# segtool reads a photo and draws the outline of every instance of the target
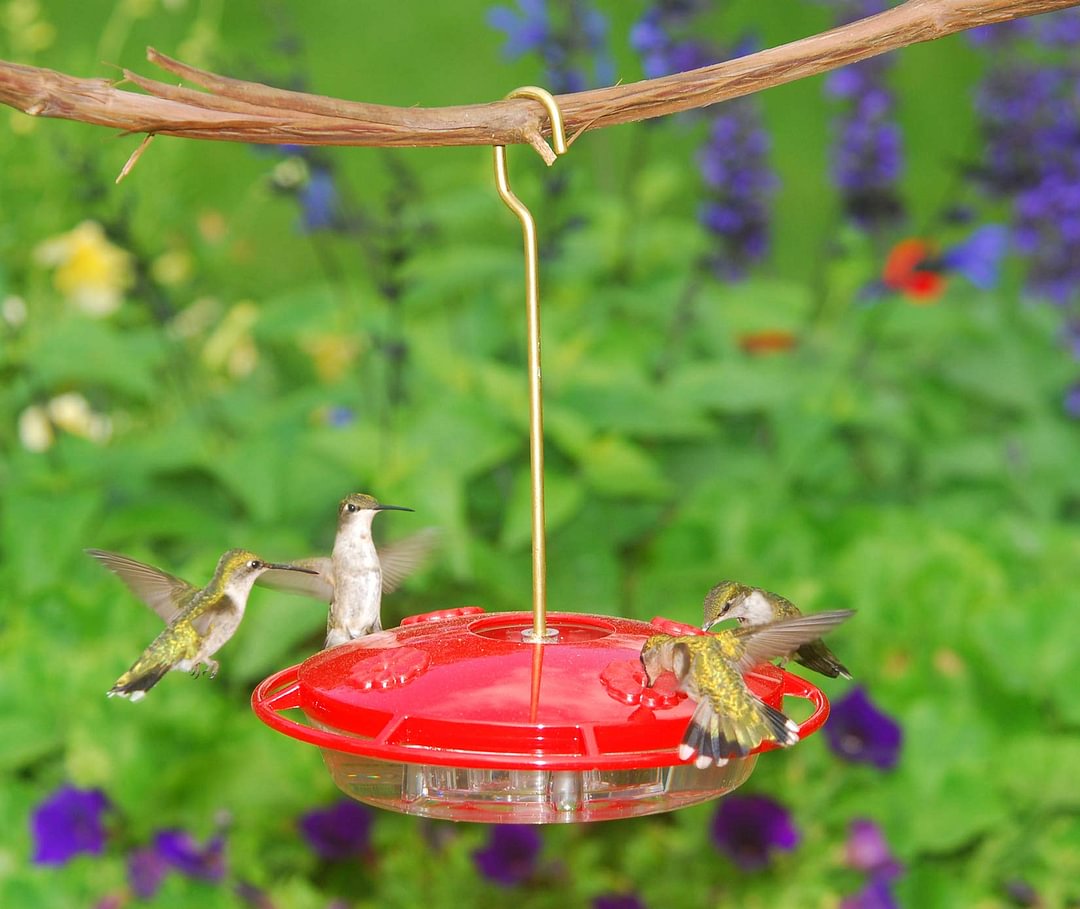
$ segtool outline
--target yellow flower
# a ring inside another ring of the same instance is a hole
[[[317,374],[323,382],[331,383],[345,377],[360,352],[361,346],[356,338],[325,333],[302,340],[301,346],[312,359]]]
[[[100,223],[86,220],[68,233],[50,239],[41,244],[34,253],[40,264],[55,267],[54,285],[74,306],[91,316],[99,318],[109,315],[119,308],[124,291],[133,284],[132,256],[107,240]]]

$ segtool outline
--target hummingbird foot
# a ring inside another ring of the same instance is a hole
[[[216,678],[219,671],[220,666],[218,661],[212,659],[205,661],[206,665],[210,680]]]

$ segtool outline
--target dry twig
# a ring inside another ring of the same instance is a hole
[[[529,143],[550,162],[554,156],[542,138],[547,126],[542,109],[529,99],[440,108],[398,108],[283,90],[205,72],[149,49],[148,59],[169,72],[208,90],[204,92],[151,80],[124,69],[125,78],[149,94],[121,90],[107,80],[77,78],[49,70],[0,61],[0,102],[32,115],[77,120],[130,132],[249,143],[360,146],[431,146]],[[915,43],[933,40],[965,29],[1079,5],[1080,0],[909,0],[897,7],[840,28],[723,63],[662,78],[558,96],[568,133],[640,120],[709,105],[796,80]]]

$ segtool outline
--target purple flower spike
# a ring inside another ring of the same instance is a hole
[[[101,790],[81,790],[72,786],[63,786],[36,808],[31,819],[31,828],[35,844],[33,862],[44,865],[62,865],[78,854],[84,853],[98,855],[104,851],[106,834],[102,817],[109,806],[108,800]]]
[[[891,854],[888,844],[879,826],[871,820],[859,817],[851,822],[846,847],[846,864],[853,869],[869,873],[890,881],[901,873],[902,867]]]
[[[1066,390],[1063,403],[1064,408],[1066,413],[1071,417],[1080,419],[1080,383],[1076,383]]]
[[[489,11],[487,19],[489,25],[497,30],[502,31],[506,37],[503,53],[507,59],[514,60],[529,52],[540,49],[549,38],[550,24],[544,0],[519,0],[517,11],[509,7],[499,6],[494,7]]]
[[[505,886],[513,886],[527,880],[534,873],[542,844],[540,833],[532,825],[495,825],[491,830],[488,846],[473,852],[473,858],[480,872],[492,882]]]
[[[593,909],[646,909],[644,902],[634,893],[609,893],[596,896],[592,902]]]
[[[328,860],[346,860],[356,858],[364,854],[368,847],[373,816],[371,810],[353,800],[343,799],[327,809],[315,809],[300,818],[299,827],[309,845],[317,855]]]
[[[770,864],[773,850],[793,850],[799,842],[799,835],[788,812],[782,805],[767,796],[730,796],[721,803],[713,819],[711,832],[715,846],[730,857],[742,871],[753,871],[765,868]]]
[[[888,880],[881,877],[873,877],[858,893],[845,897],[840,904],[840,909],[898,909],[898,904],[892,892]]]
[[[148,846],[136,849],[129,854],[127,860],[127,871],[129,884],[133,893],[140,899],[151,899],[157,892],[171,867],[155,848]]]
[[[962,243],[946,251],[941,258],[941,266],[945,269],[961,273],[976,287],[983,290],[992,289],[998,282],[1001,262],[1008,247],[1009,235],[1006,227],[998,224],[987,224],[977,229]]]
[[[862,687],[856,687],[848,695],[834,703],[825,731],[830,748],[837,754],[848,761],[871,763],[883,770],[893,768],[897,762],[902,739],[902,728],[890,717],[876,708]]]
[[[331,173],[323,167],[313,167],[308,180],[298,193],[301,209],[300,229],[302,233],[310,233],[333,228],[337,222],[337,214],[339,205],[337,192]]]
[[[219,881],[225,876],[224,847],[224,838],[215,834],[202,848],[189,833],[181,830],[162,830],[155,838],[154,848],[162,860],[170,867],[191,878],[214,882]]]

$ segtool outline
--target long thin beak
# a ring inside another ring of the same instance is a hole
[[[315,575],[319,573],[315,570],[290,564],[272,563],[265,563],[265,569],[282,570],[289,570]]]
[[[406,507],[386,504],[380,504],[375,507],[376,511],[389,510],[397,510],[409,512],[414,512],[414,509]]]

